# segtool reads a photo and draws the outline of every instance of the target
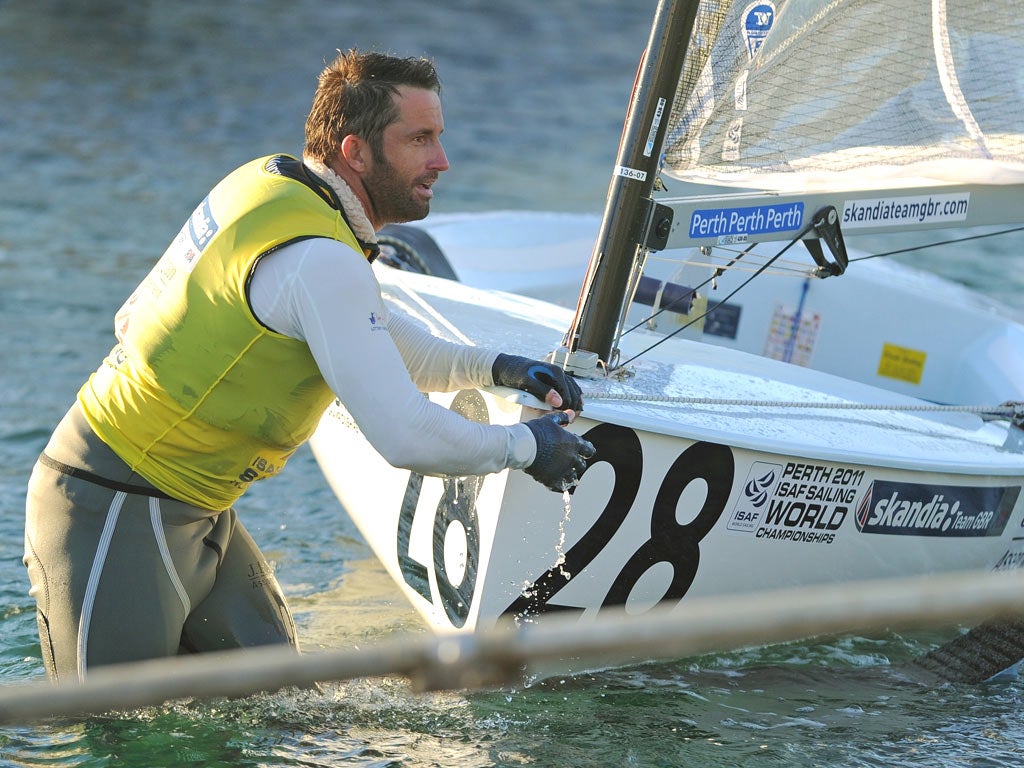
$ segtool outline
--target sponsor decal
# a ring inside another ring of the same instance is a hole
[[[150,306],[179,274],[190,274],[194,269],[204,249],[217,233],[219,228],[212,214],[208,197],[200,204],[185,223],[147,276],[115,314],[115,334],[120,341],[127,335],[135,311],[141,306]]]
[[[369,316],[369,323],[371,332],[388,330],[386,326],[382,321],[375,313],[371,312]]]
[[[877,534],[951,537],[980,537],[1001,535],[1021,490],[1021,486],[993,486],[987,487],[937,485],[875,480],[857,508],[856,525],[861,532]]]
[[[737,504],[727,525],[727,529],[737,531],[753,531],[763,518],[767,503],[782,472],[783,465],[755,462],[748,473],[744,487],[743,496]]]
[[[755,462],[750,468],[741,495],[727,524],[727,530],[754,534],[756,538],[811,543],[831,544],[853,505],[864,476],[863,470],[835,466],[797,462],[777,463]]]
[[[273,566],[264,561],[249,562],[247,577],[252,589],[261,589],[273,584],[275,580]]]
[[[733,304],[708,302],[708,313],[704,319],[703,334],[725,338],[736,339],[738,334],[738,327],[742,310],[741,306]]]
[[[963,193],[852,200],[844,202],[842,221],[843,227],[848,230],[864,227],[876,227],[899,226],[915,223],[953,222],[966,220],[969,207],[970,193]]]
[[[1024,551],[1017,551],[1007,550],[996,564],[993,569],[995,571],[1012,570],[1024,567]]]
[[[689,226],[689,234],[690,238],[749,236],[768,233],[799,230],[803,226],[804,216],[804,205],[802,201],[782,204],[715,209],[700,209],[692,213]]]
[[[210,241],[217,233],[219,228],[212,214],[208,197],[194,211],[188,222],[188,230],[197,255],[202,252]]]
[[[805,367],[809,365],[816,345],[821,323],[821,315],[815,312],[802,313],[797,307],[786,307],[776,304],[769,326],[765,342],[763,355],[771,359],[781,360]]]
[[[743,12],[743,36],[749,57],[753,59],[763,43],[773,24],[775,17],[775,5],[770,2],[755,2],[747,6]]]
[[[924,368],[927,356],[925,352],[888,343],[884,343],[877,371],[878,375],[918,385],[921,383]]]
[[[740,156],[740,143],[742,135],[743,119],[744,118],[740,117],[733,120],[728,127],[723,143],[721,156],[723,161],[729,162],[738,160]]]
[[[643,153],[644,157],[650,157],[653,152],[657,130],[660,126],[666,104],[666,99],[662,97],[658,101],[655,113],[645,146]]]
[[[747,111],[747,89],[748,71],[745,70],[738,75],[734,88],[734,106],[737,111]]]

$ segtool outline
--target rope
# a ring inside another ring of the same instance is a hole
[[[696,405],[718,405],[744,407],[787,408],[853,410],[913,411],[940,412],[958,412],[997,416],[1013,416],[1021,412],[1024,407],[1021,403],[1008,403],[997,406],[967,405],[944,405],[928,403],[867,404],[842,401],[838,402],[805,401],[785,401],[653,395],[634,393],[615,393],[607,391],[584,391],[585,399],[597,400],[651,402]]]
[[[692,319],[686,324],[667,334],[660,339],[626,360],[616,364],[613,369],[619,369],[665,342],[700,320],[706,317],[716,309],[725,303],[782,257],[788,250],[801,240],[803,236],[813,228],[813,223],[807,225],[796,237],[791,240],[777,253],[771,257],[750,276],[726,296],[714,307],[710,308],[698,317]],[[630,331],[639,326],[634,326]]]
[[[767,272],[769,267],[776,263],[787,250],[801,240],[812,227],[808,226],[775,255],[770,257],[757,268],[751,267],[746,270],[754,273],[714,306],[708,308],[705,312],[625,361],[617,364],[615,368],[621,368],[665,341],[712,314],[717,308],[725,303],[755,278]],[[1024,227],[1015,227],[992,232],[950,239],[879,253],[849,259],[850,263],[858,261],[901,254],[945,245],[954,244],[1024,231]],[[742,269],[739,264],[740,260],[752,253],[753,244],[738,253],[731,249],[719,247],[719,249],[738,254],[724,265],[694,261],[686,262],[696,266],[707,266],[715,269],[713,275],[705,280],[693,289],[694,294],[706,285],[712,282],[727,269]],[[818,269],[799,268],[795,266],[786,268],[772,274],[787,274],[792,276],[825,278],[829,275],[822,275]],[[659,308],[647,317],[632,326],[621,331],[620,337],[629,334],[650,322],[664,312],[669,311],[677,301]],[[800,262],[788,261],[795,265]]]

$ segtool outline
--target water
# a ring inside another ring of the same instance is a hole
[[[437,186],[436,212],[513,208],[600,211],[630,89],[654,0],[469,0],[344,2],[229,0],[218,2],[0,0],[0,302],[0,333],[5,341],[0,377],[0,683],[39,682],[43,676],[21,555],[24,487],[31,465],[73,394],[111,345],[111,316],[209,187],[230,169],[259,154],[300,150],[303,122],[318,70],[335,49],[355,46],[434,56],[445,84],[446,147],[453,167]],[[584,675],[495,691],[415,695],[402,680],[362,681],[231,701],[184,703],[122,715],[0,729],[0,766],[579,766],[982,766],[1019,765],[1024,751],[1023,685],[1016,678],[929,690],[906,683],[899,665],[952,635],[944,633],[837,638]],[[298,453],[285,477],[253,490],[240,511],[277,569],[307,648],[353,648],[406,631],[424,631],[331,495],[308,451]],[[933,268],[1019,307],[1024,274],[1020,236],[966,248],[944,248]]]

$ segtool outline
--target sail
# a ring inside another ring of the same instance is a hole
[[[766,189],[858,188],[869,185],[902,186],[919,182],[1020,183],[1024,178],[1024,17],[1019,0],[748,0],[703,3],[672,113],[663,155],[663,175],[688,181]]]

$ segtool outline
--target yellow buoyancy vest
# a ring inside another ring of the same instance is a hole
[[[219,511],[230,506],[253,482],[279,472],[295,449],[309,438],[333,397],[305,343],[269,330],[254,317],[247,300],[247,284],[258,258],[280,246],[311,237],[333,238],[360,252],[364,250],[343,218],[332,193],[315,179],[310,180],[296,159],[281,155],[252,161],[229,175],[208,194],[150,273],[115,316],[115,331],[119,342],[79,392],[78,399],[91,426],[102,439],[143,478],[175,498],[203,508]]]

